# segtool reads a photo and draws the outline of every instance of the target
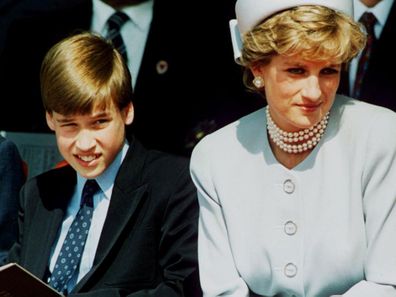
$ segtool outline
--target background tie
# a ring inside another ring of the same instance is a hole
[[[93,210],[93,196],[100,188],[95,180],[87,180],[84,186],[79,210],[70,227],[64,241],[51,276],[49,283],[53,288],[60,292],[67,292],[67,285],[79,266],[86,239],[88,234],[91,222]]]
[[[127,58],[126,47],[125,45],[120,31],[122,26],[129,20],[129,18],[124,12],[120,11],[115,11],[117,12],[113,13],[107,21],[108,27],[107,39],[111,40],[115,48],[117,49],[124,59],[125,62],[127,62]]]
[[[362,85],[364,77],[369,65],[369,60],[373,49],[374,43],[376,39],[374,31],[374,27],[377,20],[375,16],[370,12],[365,12],[359,20],[366,28],[367,36],[367,41],[366,45],[361,54],[358,64],[357,72],[352,97],[359,99],[361,99],[361,93]]]

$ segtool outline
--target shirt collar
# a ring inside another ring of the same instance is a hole
[[[128,6],[123,8],[122,11],[127,14],[135,25],[142,30],[146,30],[150,25],[152,19],[153,11],[153,5],[154,1],[152,0],[148,0],[150,1],[145,1],[136,5],[134,5]]]
[[[113,162],[111,164],[101,175],[96,178],[96,180],[99,185],[102,192],[104,193],[105,199],[110,199],[114,185],[114,183],[116,176],[123,161],[129,148],[129,144],[125,141],[124,145],[121,151],[117,155]],[[78,197],[81,197],[83,187],[87,179],[83,177],[79,174],[77,174],[77,189]]]
[[[373,7],[369,8],[364,5],[360,0],[354,0],[354,10],[355,20],[359,20],[361,16],[362,16],[365,11],[370,12],[374,14],[379,24],[380,24],[382,28],[385,24],[391,9],[394,0],[383,0],[381,1]]]
[[[122,11],[128,15],[130,19],[135,25],[137,27],[142,30],[146,30],[150,25],[152,19],[153,11],[153,6],[154,0],[150,0],[137,4],[124,7]],[[106,23],[109,18],[115,11],[115,9],[107,4],[99,0],[93,0],[93,14],[94,16],[92,20],[91,28],[95,31],[103,34],[106,30]]]

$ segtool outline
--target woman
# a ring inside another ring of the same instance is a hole
[[[348,15],[352,9],[352,0],[325,1],[289,0],[238,0],[236,6],[238,26],[243,39],[243,47],[239,62],[246,68],[245,83],[265,96],[268,105],[204,138],[194,149],[191,162],[191,173],[198,190],[200,206],[199,257],[201,282],[205,296],[298,296],[315,297],[346,296],[351,297],[396,296],[396,136],[396,115],[390,110],[336,95],[342,65],[351,60],[364,46],[365,37],[360,28]]]

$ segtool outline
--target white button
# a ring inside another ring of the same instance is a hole
[[[292,263],[288,263],[285,267],[284,270],[284,274],[288,277],[292,278],[292,277],[296,276],[297,272],[297,267],[296,265]]]
[[[295,189],[295,186],[293,182],[291,181],[293,180],[288,179],[284,182],[283,187],[284,191],[289,194],[293,193]]]
[[[294,235],[297,231],[297,225],[292,221],[287,221],[284,226],[284,232],[288,235]]]

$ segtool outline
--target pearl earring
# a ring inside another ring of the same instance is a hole
[[[253,83],[256,88],[259,89],[263,87],[264,87],[264,81],[262,77],[258,76],[257,76],[253,79]]]

